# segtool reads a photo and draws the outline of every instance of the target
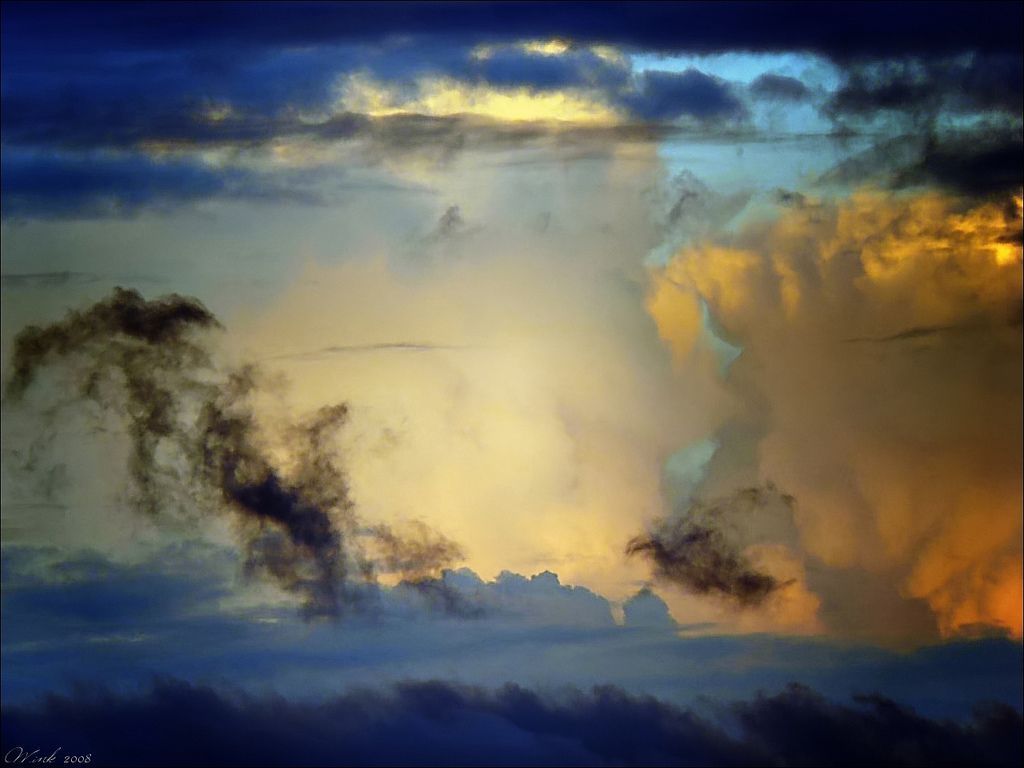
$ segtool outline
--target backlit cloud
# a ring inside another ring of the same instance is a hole
[[[1021,501],[1021,262],[1019,198],[964,210],[939,194],[900,196],[864,191],[843,202],[805,202],[765,223],[752,223],[732,236],[684,248],[656,277],[648,303],[661,333],[681,361],[688,358],[700,334],[699,300],[705,301],[732,341],[744,349],[731,370],[734,390],[749,403],[748,422],[757,456],[744,470],[736,463],[747,451],[743,442],[723,437],[707,478],[713,487],[749,473],[773,480],[796,498],[795,520],[804,553],[828,566],[888,573],[906,597],[927,599],[945,635],[990,623],[1020,636]]]

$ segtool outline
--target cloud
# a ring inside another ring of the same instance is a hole
[[[860,61],[847,64],[843,70],[843,81],[820,108],[840,132],[852,128],[882,134],[874,147],[840,164],[822,180],[880,184],[898,189],[910,186],[939,186],[953,193],[980,197],[1013,193],[1022,185],[1022,151],[1021,122],[1024,62],[1019,54],[967,55],[948,58],[906,58]]]
[[[612,55],[606,51],[548,43],[547,47],[539,44],[514,46],[488,47],[483,51],[477,51],[472,60],[476,65],[469,70],[496,86],[525,85],[535,89],[560,89],[570,87],[600,88],[605,91],[623,87],[627,84],[630,73],[627,59],[621,55]]]
[[[268,575],[284,589],[299,595],[309,616],[333,616],[360,599],[361,584],[374,581],[376,568],[413,577],[426,577],[462,554],[457,545],[420,524],[399,532],[384,524],[361,528],[350,499],[346,475],[334,459],[334,438],[349,413],[343,404],[324,405],[299,423],[288,426],[281,438],[290,465],[282,471],[264,443],[250,402],[260,377],[251,365],[220,373],[212,364],[209,347],[196,333],[220,325],[211,313],[196,300],[175,295],[148,301],[135,291],[118,288],[107,298],[45,327],[29,326],[16,335],[5,402],[17,406],[47,368],[62,368],[79,383],[71,404],[93,403],[125,420],[131,445],[129,470],[134,492],[131,505],[141,513],[157,520],[179,508],[232,513],[241,532],[248,572]],[[368,558],[359,545],[360,536],[374,543],[379,560]]]
[[[906,167],[896,169],[892,185],[897,188],[912,185],[934,184],[956,193],[977,196],[1005,196],[1021,189],[1024,184],[1024,140],[1020,132],[978,131],[942,139],[931,139],[923,147],[919,161]]]
[[[62,271],[22,273],[5,273],[0,278],[4,287],[12,289],[59,286],[71,284],[81,284],[94,282],[100,279],[98,275],[86,272],[78,272],[67,270]]]
[[[314,205],[341,204],[366,191],[431,192],[430,188],[403,179],[405,166],[445,167],[459,154],[483,150],[535,149],[570,157],[581,152],[608,153],[622,146],[653,144],[672,128],[620,120],[616,108],[583,94],[557,93],[537,94],[526,89],[503,91],[454,82],[434,87],[420,100],[394,102],[375,117],[347,112],[317,114],[312,116],[243,114],[210,122],[206,118],[169,117],[163,112],[147,112],[145,105],[127,116],[79,111],[75,104],[65,106],[54,120],[13,106],[4,133],[2,200],[4,219],[129,217],[145,210],[168,211],[213,200]]]
[[[674,120],[686,117],[701,121],[734,120],[744,117],[747,113],[742,103],[732,92],[726,82],[696,69],[691,68],[681,73],[654,71],[647,71],[639,75],[636,90],[625,95],[621,98],[634,114],[645,120],[658,121]]]
[[[161,165],[145,159],[98,162],[78,159],[60,161],[52,158],[8,158],[5,151],[2,189],[4,218],[49,215],[102,215],[109,212],[131,213],[146,205],[172,205],[225,193],[228,181],[225,175],[189,162]]]
[[[145,634],[187,615],[199,615],[215,611],[218,604],[229,596],[232,585],[230,575],[235,565],[227,553],[212,546],[191,542],[166,546],[159,551],[159,556],[128,564],[115,562],[95,552],[85,551],[66,553],[53,548],[5,546],[2,558],[4,584],[3,609],[12,620],[4,619],[5,651],[53,637],[55,632],[62,631],[63,643],[71,646],[84,639],[136,632]]]
[[[769,100],[782,101],[802,101],[807,99],[811,94],[810,90],[803,82],[796,78],[770,73],[764,73],[756,78],[750,85],[750,90],[756,97]]]
[[[397,532],[388,526],[380,524],[371,527],[374,546],[377,551],[378,568],[385,573],[400,574],[404,580],[421,580],[439,572],[443,567],[464,557],[464,553],[456,543],[432,531],[420,521],[411,521],[406,524],[406,532]]]
[[[307,352],[300,352],[276,356],[274,360],[286,360],[290,359],[303,360],[314,360],[335,355],[357,353],[394,352],[409,352],[416,353],[438,351],[458,350],[462,348],[457,346],[403,341],[396,342],[381,342],[366,344],[359,344],[336,346],[330,346]]]
[[[467,569],[446,572],[438,579],[369,588],[361,611],[349,613],[343,623],[302,621],[288,595],[242,578],[244,556],[231,546],[212,545],[195,536],[134,554],[129,563],[88,551],[64,552],[51,547],[13,547],[6,538],[2,554],[3,703],[24,704],[47,692],[68,690],[69,681],[100,682],[120,692],[148,683],[154,675],[201,683],[213,681],[258,695],[272,689],[306,701],[357,685],[379,686],[404,679],[450,678],[490,687],[512,680],[534,687],[617,685],[635,695],[654,695],[678,705],[690,705],[699,694],[725,700],[751,697],[758,690],[778,691],[794,679],[836,699],[864,690],[864,680],[878,680],[884,694],[933,718],[967,718],[972,703],[985,698],[1020,707],[1021,678],[1006,671],[1022,667],[1022,646],[1005,638],[985,637],[897,652],[845,640],[838,642],[771,635],[720,635],[727,627],[676,626],[659,597],[645,589],[624,605],[625,625],[613,623],[608,600],[583,588],[564,585],[555,574],[505,574],[486,582]],[[907,604],[879,602],[875,591],[868,613],[892,611],[890,620],[899,620]],[[846,607],[839,616],[855,623],[858,615]]]
[[[650,146],[570,164],[566,174],[560,166],[495,168],[467,159],[489,194],[448,195],[422,226],[425,232],[455,204],[468,225],[459,236],[425,242],[418,236],[407,245],[328,266],[311,266],[268,312],[250,313],[238,346],[273,359],[316,348],[362,348],[408,339],[432,349],[429,353],[337,354],[304,361],[291,391],[297,411],[313,407],[343,381],[353,413],[349,470],[356,503],[384,519],[414,516],[455,536],[466,551],[466,565],[490,579],[503,570],[531,573],[547,569],[618,599],[634,593],[643,564],[623,562],[625,542],[661,508],[660,469],[664,456],[705,429],[712,418],[685,397],[642,304],[642,259],[656,232],[641,195],[651,187]],[[702,370],[681,374],[695,392],[712,397],[714,371]],[[531,224],[546,211],[551,225],[541,232]],[[287,372],[288,358],[276,361]]]
[[[186,156],[161,160],[135,153],[114,157],[63,153],[46,155],[5,150],[2,166],[3,178],[1,189],[4,219],[55,218],[95,218],[109,216],[132,216],[147,208],[168,211],[181,206],[217,198],[249,201],[319,203],[326,200],[331,191],[329,186],[310,184],[320,179],[302,178],[286,172],[278,174],[263,173],[239,167],[215,167]]]
[[[863,190],[841,200],[811,200],[682,249],[654,281],[649,307],[681,364],[688,360],[699,337],[699,302],[704,301],[730,341],[744,350],[729,370],[729,385],[743,404],[716,437],[718,449],[707,465],[701,494],[711,497],[768,477],[798,500],[792,519],[797,531],[796,548],[808,569],[831,568],[854,580],[860,571],[887,582],[909,602],[925,599],[947,637],[982,622],[1020,636],[1021,464],[1021,265],[1019,200],[966,204],[937,192],[893,194]],[[837,595],[835,580],[819,580],[808,570],[806,584],[830,604]],[[847,339],[882,339],[882,343],[849,344]],[[840,592],[851,601],[857,583]]]
[[[712,53],[733,50],[817,51],[841,60],[850,75],[830,104],[835,120],[856,122],[876,112],[872,104],[898,103],[900,110],[920,110],[940,90],[961,108],[995,109],[1019,115],[1019,86],[1019,41],[1012,22],[981,24],[981,19],[1015,14],[1013,7],[985,6],[984,13],[949,3],[925,20],[908,5],[882,15],[866,6],[826,15],[804,8],[721,10],[708,6],[604,6],[597,12],[578,13],[572,3],[542,15],[528,6],[440,11],[412,3],[399,14],[310,6],[283,18],[279,9],[260,17],[240,8],[212,15],[193,6],[179,11],[143,9],[122,17],[101,6],[84,13],[65,7],[56,15],[19,7],[4,11],[4,217],[128,215],[145,207],[167,208],[214,198],[287,200],[314,204],[332,197],[320,179],[307,179],[309,169],[394,163],[404,155],[443,163],[466,148],[587,143],[603,147],[658,139],[671,129],[659,123],[681,120],[691,129],[709,133],[720,123],[746,120],[748,112],[736,89],[706,71],[646,72],[633,76],[625,51]],[[753,84],[753,94],[802,97],[799,80],[766,73]],[[921,89],[914,78],[921,67],[932,84]],[[176,33],[155,37],[150,30],[170,26]],[[351,106],[338,107],[339,83]],[[914,34],[888,36],[902,25]],[[96,150],[115,150],[130,156],[108,156]],[[11,155],[31,148],[38,156]],[[287,174],[296,165],[305,173]]]
[[[852,704],[832,703],[805,687],[793,686],[778,694],[719,706],[717,716],[668,704],[651,697],[634,697],[612,686],[544,695],[512,683],[492,691],[439,681],[402,683],[390,689],[356,690],[313,703],[294,702],[276,696],[255,697],[163,679],[144,692],[120,695],[108,690],[83,687],[71,695],[52,695],[34,706],[4,707],[3,744],[9,750],[56,742],[65,754],[87,754],[107,764],[144,765],[272,762],[291,765],[343,762],[354,765],[523,764],[560,765],[726,765],[766,763],[832,765],[872,764],[903,765],[937,764],[1018,765],[1022,754],[1021,715],[1008,706],[982,708],[966,723],[932,720],[879,695],[858,697]]]
[[[25,58],[35,51],[69,56],[92,50],[153,51],[186,51],[198,56],[220,49],[252,55],[257,51],[397,39],[413,35],[442,41],[469,37],[473,42],[559,39],[670,51],[708,52],[739,49],[763,51],[810,50],[841,58],[904,53],[957,53],[971,49],[1019,52],[1021,10],[1001,3],[944,3],[925,15],[912,3],[899,3],[884,9],[865,4],[821,9],[805,3],[787,3],[779,7],[638,3],[606,3],[584,12],[580,3],[564,2],[545,8],[507,4],[483,7],[437,7],[429,3],[407,3],[399,9],[379,9],[371,5],[274,7],[261,11],[240,6],[223,11],[193,6],[178,8],[140,8],[129,14],[102,6],[86,9],[69,8],[53,14],[48,8],[13,7],[4,11],[4,25],[13,45],[9,57]]]
[[[850,118],[868,120],[881,113],[897,113],[916,120],[933,120],[942,112],[962,113],[1001,112],[1018,119],[1024,104],[1024,80],[1020,53],[985,56],[964,56],[946,59],[898,59],[851,63],[844,69],[845,80],[826,104],[825,111],[838,120]]]
[[[504,122],[551,122],[604,125],[620,122],[620,117],[599,91],[570,88],[558,90],[543,90],[525,86],[502,87],[447,78],[421,78],[411,89],[379,82],[357,75],[349,75],[340,86],[340,102],[345,110],[375,117],[416,114],[432,117],[469,116]]]
[[[626,554],[643,556],[652,562],[655,577],[670,582],[696,594],[717,596],[732,600],[741,607],[759,606],[774,592],[789,585],[754,567],[730,535],[729,524],[735,525],[736,511],[733,507],[744,505],[752,508],[745,514],[754,514],[776,490],[770,487],[764,490],[756,488],[742,490],[731,498],[708,503],[696,502],[673,517],[656,522],[649,532],[633,538],[626,547]],[[783,503],[791,503],[791,499],[782,496]]]
[[[126,340],[146,346],[163,346],[168,350],[171,366],[178,365],[180,360],[201,359],[200,349],[188,338],[190,330],[210,328],[218,325],[216,319],[198,301],[175,295],[148,303],[135,291],[118,289],[109,299],[81,312],[71,312],[63,322],[42,328],[30,326],[19,333],[13,358],[14,371],[6,389],[7,398],[19,399],[33,382],[39,366],[84,347],[102,346],[107,337],[122,337]]]
[[[446,573],[442,578],[426,577],[400,582],[395,591],[400,596],[404,593],[409,593],[415,596],[421,604],[431,611],[440,615],[470,619],[480,618],[486,615],[485,606],[473,596],[468,596],[458,589]]]
[[[669,612],[667,604],[649,588],[645,586],[623,604],[624,626],[629,627],[638,627],[671,630],[677,629],[678,625],[672,618]]]

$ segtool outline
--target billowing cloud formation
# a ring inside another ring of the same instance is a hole
[[[468,566],[489,579],[504,570],[532,573],[545,569],[619,599],[634,593],[646,567],[623,557],[624,543],[661,510],[660,468],[667,454],[711,428],[718,405],[712,366],[675,373],[643,304],[643,255],[657,235],[642,198],[651,185],[646,153],[624,156],[581,161],[562,172],[527,166],[498,172],[479,164],[467,172],[477,178],[465,195],[447,194],[434,215],[452,223],[450,200],[457,202],[462,226],[444,238],[432,225],[411,245],[329,266],[310,266],[275,306],[232,325],[247,328],[242,341],[247,354],[261,353],[289,374],[296,411],[316,407],[341,390],[353,407],[348,453],[353,496],[360,507],[385,520],[412,515],[454,535],[464,545]],[[595,215],[609,222],[604,228],[593,226]]]
[[[53,695],[35,706],[3,708],[3,748],[30,751],[38,744],[60,743],[63,754],[90,754],[94,760],[113,765],[310,764],[389,765],[682,765],[943,765],[1016,766],[1022,757],[1022,716],[1006,705],[983,708],[967,723],[932,720],[879,695],[857,697],[852,704],[834,704],[806,687],[792,686],[777,695],[720,705],[715,715],[672,705],[651,697],[634,697],[611,685],[547,696],[512,683],[493,691],[436,681],[403,683],[391,689],[360,689],[316,703],[300,703],[273,696],[258,698],[165,679],[143,694],[119,695],[100,689],[82,689],[70,696]]]
[[[251,401],[259,377],[251,365],[222,374],[213,366],[207,344],[195,334],[219,323],[198,301],[175,295],[147,302],[135,291],[118,288],[106,299],[46,327],[28,326],[15,337],[11,376],[6,389],[7,402],[19,403],[47,367],[59,367],[78,382],[77,402],[91,402],[125,419],[131,444],[129,471],[134,487],[133,507],[154,518],[180,508],[193,515],[199,510],[226,509],[233,512],[247,552],[246,569],[270,575],[278,585],[301,596],[309,615],[333,615],[358,599],[359,584],[373,580],[378,561],[385,571],[408,577],[426,577],[461,554],[457,545],[419,525],[407,537],[382,524],[361,528],[352,508],[345,474],[335,461],[332,440],[348,415],[345,405],[325,405],[304,421],[288,429],[282,441],[289,463],[283,471],[262,438]],[[358,543],[360,535],[377,544],[379,561],[368,558]]]
[[[672,618],[669,612],[667,604],[650,589],[647,585],[622,604],[624,625],[631,628],[636,627],[651,629],[674,630],[679,626]]]
[[[800,547],[813,568],[844,572],[854,595],[859,572],[893,583],[905,598],[926,599],[945,635],[994,626],[1021,636],[1022,381],[1021,308],[1021,197],[967,208],[937,193],[898,195],[864,190],[841,202],[802,201],[772,217],[749,218],[745,226],[682,250],[655,278],[648,306],[681,363],[689,359],[700,335],[700,302],[704,302],[728,339],[744,349],[730,370],[730,384],[743,406],[718,436],[719,448],[708,465],[702,493],[713,496],[765,477],[798,499],[793,516]],[[818,586],[826,603],[834,594],[820,578]]]

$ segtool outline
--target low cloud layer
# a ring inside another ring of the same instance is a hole
[[[1021,685],[1022,652],[1021,644],[1002,638],[987,638],[925,646],[912,651],[887,651],[871,645],[769,634],[731,635],[729,625],[676,624],[662,599],[669,587],[644,588],[623,603],[622,625],[612,619],[613,602],[582,587],[568,585],[551,571],[525,575],[507,572],[487,581],[467,569],[445,572],[441,579],[366,587],[364,610],[346,615],[344,623],[303,621],[290,598],[243,577],[244,552],[195,540],[168,545],[133,563],[123,563],[92,551],[62,552],[55,548],[5,546],[2,552],[4,671],[0,684],[5,705],[26,705],[44,693],[74,691],[73,683],[101,683],[116,691],[136,690],[156,677],[222,685],[259,695],[270,689],[308,701],[356,686],[380,686],[407,679],[445,679],[492,688],[512,679],[529,687],[616,685],[635,695],[650,695],[686,707],[703,695],[722,700],[747,699],[760,690],[775,693],[794,680],[835,699],[875,689],[930,718],[967,718],[973,703],[988,699],[1019,708]],[[873,611],[886,607],[874,600]]]
[[[311,764],[388,765],[852,765],[940,765],[1017,766],[1022,758],[1022,716],[1005,705],[984,707],[967,723],[931,720],[880,695],[861,696],[850,703],[832,703],[806,687],[792,686],[776,695],[712,706],[711,712],[680,708],[650,697],[634,697],[612,686],[547,695],[513,684],[491,691],[438,681],[403,683],[391,689],[353,691],[316,703],[300,703],[270,696],[258,698],[165,679],[146,692],[128,695],[83,687],[71,696],[55,695],[35,706],[3,707],[3,749],[30,751],[40,745],[60,744],[63,754],[89,754],[95,762],[112,765]]]

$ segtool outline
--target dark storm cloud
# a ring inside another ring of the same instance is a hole
[[[940,110],[964,113],[983,111],[998,111],[1019,118],[1024,102],[1024,61],[1019,51],[1013,54],[977,55],[947,59],[900,59],[849,63],[845,71],[845,80],[826,105],[825,111],[835,119],[854,118],[870,118],[881,112],[897,112],[924,119],[933,119]]]
[[[186,158],[159,160],[136,154],[113,157],[66,154],[21,153],[5,149],[0,180],[3,217],[7,219],[43,218],[85,218],[134,215],[144,208],[168,210],[181,205],[213,198],[300,202],[310,204],[321,202],[327,192],[309,188],[310,177],[303,178],[295,174],[260,174],[237,168],[214,168]]]
[[[652,563],[654,576],[699,595],[711,595],[731,600],[741,607],[754,607],[764,602],[770,595],[789,584],[757,569],[746,557],[731,530],[735,523],[736,508],[741,506],[757,508],[778,494],[773,487],[744,489],[733,496],[708,503],[697,501],[673,516],[656,522],[648,532],[631,539],[626,548],[627,555],[641,555]],[[782,499],[787,505],[792,503],[792,499],[783,495]]]
[[[556,37],[666,51],[710,52],[740,49],[760,51],[810,50],[838,57],[915,53],[946,53],[970,50],[1019,51],[1024,19],[1020,5],[991,2],[955,2],[936,4],[925,14],[916,2],[895,2],[886,4],[787,2],[767,4],[741,3],[581,2],[393,3],[384,8],[374,3],[262,3],[256,6],[183,2],[146,4],[126,8],[117,3],[70,4],[4,3],[3,21],[8,35],[19,43],[7,52],[10,57],[120,48],[129,51],[281,48],[362,42],[405,36],[496,41]]]
[[[785,101],[801,101],[807,99],[810,95],[810,91],[806,85],[798,79],[791,77],[769,73],[765,73],[756,78],[750,85],[751,93],[759,98],[770,100]]]
[[[938,185],[956,193],[975,196],[1006,195],[1019,191],[1024,184],[1024,139],[1019,131],[1015,134],[999,131],[988,133],[980,131],[973,135],[962,136],[943,141],[933,139],[925,145],[919,161],[898,171],[893,181],[895,187],[930,184]]]
[[[391,4],[386,8],[353,4],[144,4],[52,4],[6,3],[3,8],[4,143],[70,146],[131,146],[143,141],[183,141],[247,146],[304,129],[297,111],[322,109],[333,101],[337,76],[358,71],[392,82],[408,83],[425,74],[500,85],[522,85],[537,89],[588,86],[614,94],[627,90],[627,65],[597,56],[583,44],[600,42],[656,50],[712,53],[730,50],[812,50],[841,57],[928,56],[974,51],[991,53],[972,75],[958,75],[952,63],[935,75],[955,86],[967,84],[980,102],[999,98],[1020,54],[1020,6],[946,3],[922,15],[914,4],[770,4],[544,4]],[[635,102],[641,116],[678,114],[710,117],[737,113],[737,102],[696,75],[684,77],[653,76]],[[544,56],[500,44],[489,57],[472,55],[478,43],[554,37],[579,43],[561,56]],[[835,108],[862,109],[894,89],[905,96],[908,88],[853,78]],[[206,120],[203,112],[228,103],[236,112],[222,120]],[[358,131],[357,118],[345,117],[332,133]]]
[[[143,210],[172,210],[178,206],[214,199],[296,203],[310,205],[327,204],[367,190],[382,189],[420,194],[431,190],[413,185],[351,178],[343,168],[323,166],[260,172],[230,164],[215,166],[197,160],[193,151],[217,147],[234,153],[246,149],[264,149],[279,138],[322,143],[351,139],[360,142],[354,165],[372,167],[406,153],[418,153],[443,164],[462,150],[542,146],[569,153],[607,147],[617,142],[654,142],[670,132],[670,127],[639,123],[607,127],[556,127],[537,124],[504,124],[464,117],[400,115],[370,119],[364,116],[341,114],[317,123],[304,123],[292,117],[258,121],[241,146],[233,143],[238,133],[227,119],[213,127],[194,121],[161,123],[158,116],[135,116],[133,124],[98,133],[90,126],[90,118],[67,120],[54,135],[67,131],[57,142],[62,149],[49,149],[36,143],[40,137],[28,119],[13,135],[0,160],[2,215],[8,219],[131,216]],[[171,157],[148,155],[149,142],[163,143]],[[31,147],[14,146],[23,140]]]
[[[377,191],[430,195],[430,188],[369,177],[357,178],[343,168],[317,167],[260,172],[236,166],[213,166],[200,161],[185,151],[203,148],[179,136],[174,157],[157,158],[133,150],[112,155],[102,151],[68,152],[6,148],[0,161],[0,196],[3,219],[14,220],[61,218],[80,219],[135,216],[143,211],[172,212],[180,207],[209,200],[219,200],[309,205],[314,206],[342,202],[355,195]],[[331,131],[329,123],[321,127]]]
[[[410,85],[420,76],[444,76],[471,83],[544,88],[594,87],[644,121],[685,117],[707,122],[744,116],[742,103],[725,84],[701,72],[648,73],[631,82],[627,64],[595,55],[586,44],[605,43],[643,50],[712,53],[730,50],[809,50],[852,61],[850,78],[830,107],[838,119],[898,102],[907,110],[935,98],[896,64],[880,74],[864,62],[918,56],[940,90],[963,96],[963,105],[1009,109],[1019,104],[1021,7],[1015,4],[945,3],[922,15],[915,4],[831,4],[576,3],[388,4],[241,4],[153,3],[137,5],[5,3],[3,9],[4,177],[12,176],[4,193],[5,215],[120,210],[225,195],[316,199],[306,186],[289,182],[278,186],[244,171],[140,160],[106,161],[87,156],[55,166],[41,159],[27,165],[6,157],[11,146],[84,150],[164,144],[175,150],[212,146],[239,149],[261,147],[276,139],[298,137],[321,142],[366,137],[370,159],[405,149],[431,148],[442,157],[465,147],[536,140],[547,135],[536,128],[480,128],[458,120],[397,118],[373,121],[362,115],[341,114],[313,123],[302,114],[333,112],[338,78],[358,71],[393,84]],[[573,43],[561,56],[542,56],[504,43],[555,36]],[[799,96],[799,82],[766,74],[755,88],[778,97]],[[637,140],[635,128],[604,134],[606,140]],[[970,66],[949,55],[979,51]],[[490,56],[473,55],[480,43],[495,44]]]
[[[953,194],[974,197],[1003,197],[1008,199],[1024,185],[1024,139],[1019,129],[1015,130],[981,125],[973,129],[939,134],[930,131],[924,135],[905,135],[879,142],[869,149],[846,160],[824,173],[818,183],[857,185],[867,183],[897,189],[916,186],[937,186]]]
[[[228,182],[222,173],[204,169],[190,162],[161,164],[142,159],[97,162],[79,158],[62,161],[51,158],[4,158],[2,181],[3,217],[71,215],[93,216],[111,212],[130,213],[145,205],[158,203],[169,204],[206,198],[222,192]]]
[[[81,686],[71,695],[50,695],[34,706],[3,707],[3,750],[60,744],[64,754],[91,754],[97,763],[119,765],[273,764],[278,765],[753,765],[942,765],[1017,766],[1022,758],[1022,715],[1003,704],[980,708],[968,723],[932,720],[879,695],[857,697],[852,704],[832,703],[806,687],[793,685],[778,694],[717,706],[715,714],[676,706],[651,697],[634,697],[611,685],[547,695],[511,683],[493,691],[438,681],[401,683],[391,688],[354,690],[316,703],[293,702],[278,696],[255,697],[172,680],[159,680],[147,692],[129,695]]]
[[[52,114],[45,108],[5,109],[4,142],[13,147],[37,148],[51,146],[78,152],[100,148],[142,150],[154,147],[170,151],[209,148],[259,149],[276,140],[289,139],[325,142],[362,139],[370,143],[370,152],[394,152],[431,147],[455,150],[474,147],[506,146],[552,138],[562,142],[587,141],[654,141],[661,137],[668,127],[638,123],[606,127],[594,126],[553,127],[536,124],[504,124],[469,117],[402,114],[374,118],[354,113],[339,113],[317,120],[302,119],[288,111],[270,116],[251,113],[230,114],[213,119],[204,113],[167,115],[164,111],[148,111],[144,105],[128,116],[74,103],[63,105],[59,114]],[[708,88],[708,104],[703,104],[700,89],[683,90],[682,113],[711,117],[725,111],[730,97],[713,84]],[[35,160],[44,175],[56,159],[40,158],[26,149],[11,161],[14,172]],[[124,169],[127,163],[82,154],[68,156],[84,165],[114,163],[114,167]],[[158,166],[153,158],[145,157],[132,161],[170,169],[180,168],[170,161]],[[640,93],[628,96],[643,107],[650,96]],[[667,100],[665,110],[673,108]],[[702,74],[693,83],[701,82]]]
[[[636,91],[623,96],[622,101],[640,118],[655,122],[689,117],[704,121],[742,118],[746,113],[745,108],[726,82],[692,68],[680,73],[649,71],[639,76]]]
[[[97,553],[86,551],[69,555],[52,548],[30,547],[4,547],[2,562],[5,650],[53,637],[56,632],[67,645],[114,633],[146,632],[188,614],[195,615],[229,595],[230,580],[223,577],[235,565],[224,553],[213,548],[191,544],[164,547],[157,557],[138,564],[117,564]]]
[[[821,108],[839,130],[876,128],[904,134],[900,138],[883,140],[869,152],[849,160],[825,176],[827,180],[882,183],[894,188],[931,185],[941,187],[959,195],[982,197],[1016,192],[1024,181],[1024,146],[1020,125],[1024,101],[1024,60],[1019,49],[1013,52],[972,54],[953,57],[910,57],[852,61],[844,64],[844,81]]]
[[[140,6],[6,3],[3,8],[3,217],[9,218],[131,215],[143,208],[165,209],[213,198],[319,203],[331,199],[317,179],[290,172],[258,173],[232,163],[216,168],[181,157],[199,148],[257,151],[280,139],[319,142],[360,141],[360,161],[373,164],[403,152],[422,152],[442,163],[464,149],[553,142],[560,146],[656,140],[666,131],[659,121],[694,120],[706,131],[747,116],[743,102],[728,84],[703,72],[649,72],[631,78],[628,63],[596,55],[587,44],[604,43],[649,51],[714,53],[729,50],[809,50],[842,59],[850,75],[827,109],[839,123],[862,119],[893,105],[915,115],[932,109],[940,92],[955,109],[1020,110],[1020,6],[945,4],[922,16],[915,6],[757,4],[545,4],[392,4],[386,9],[356,4],[145,4]],[[339,78],[358,72],[399,87],[412,87],[418,77],[446,77],[487,87],[594,88],[640,123],[611,129],[566,130],[439,117],[400,115],[377,119],[335,111]],[[754,97],[793,100],[807,97],[799,80],[764,74],[749,91]],[[523,50],[512,41],[555,37],[568,39],[570,48],[556,57]],[[947,177],[954,162],[938,159],[925,171]],[[179,158],[157,161],[146,154],[156,146]],[[112,158],[90,154],[96,148],[132,152]],[[925,67],[929,81],[922,85],[914,67]],[[492,44],[488,56],[478,56],[480,43]],[[32,157],[12,153],[12,149],[36,149]],[[949,57],[966,51],[978,53],[971,59]]]
[[[360,528],[349,496],[347,479],[331,448],[332,437],[347,419],[345,405],[326,406],[289,429],[280,439],[294,464],[286,475],[275,465],[260,434],[251,399],[259,383],[259,372],[249,365],[220,375],[199,332],[218,326],[216,318],[194,299],[174,295],[149,301],[135,291],[117,288],[110,297],[48,326],[28,326],[15,337],[5,401],[19,404],[44,370],[57,367],[73,377],[79,389],[70,403],[91,402],[125,419],[131,446],[129,468],[135,509],[156,519],[177,509],[192,515],[195,509],[231,510],[242,532],[246,571],[270,576],[280,587],[301,597],[307,615],[333,615],[359,600],[363,585],[374,580],[376,567],[428,577],[461,553],[456,545],[418,525],[400,536],[385,527]],[[379,565],[363,553],[359,537],[376,541],[384,557]]]

